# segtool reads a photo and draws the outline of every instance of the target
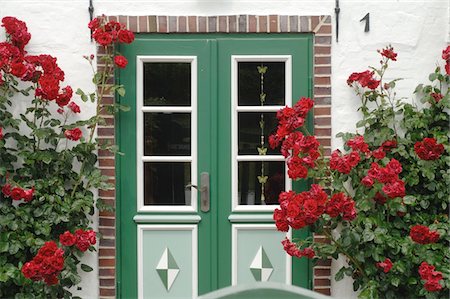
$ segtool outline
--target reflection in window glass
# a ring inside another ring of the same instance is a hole
[[[148,62],[144,64],[144,106],[190,106],[191,102],[191,63],[167,62]]]
[[[278,197],[281,192],[285,190],[285,164],[283,161],[277,162],[261,162],[258,161],[254,162],[238,162],[238,196],[240,205],[260,205],[265,204],[269,205],[278,204]],[[261,170],[263,166],[265,175],[261,177]]]
[[[264,105],[285,105],[285,62],[238,62],[238,105],[243,106],[261,106],[260,99],[261,90],[263,89],[265,96]],[[261,72],[263,72],[264,80],[261,80]],[[263,81],[263,88],[261,88],[261,81]]]
[[[144,155],[147,156],[153,155],[166,156],[189,156],[191,153],[191,117],[190,113],[144,113]]]
[[[266,154],[279,155],[280,153],[280,148],[271,149],[268,143],[268,136],[276,132],[278,122],[276,118],[276,112],[263,113],[251,112],[242,112],[238,114],[238,155],[256,155],[260,154],[259,148],[267,148]],[[260,145],[263,140],[264,146]]]
[[[184,187],[191,181],[191,167],[189,162],[146,162],[144,165],[144,205],[191,205],[191,190]]]

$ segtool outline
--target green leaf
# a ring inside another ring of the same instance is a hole
[[[82,270],[86,272],[90,272],[93,271],[93,268],[85,264],[81,264],[80,266]]]
[[[411,195],[405,195],[407,196],[403,197],[403,202],[408,205],[411,205],[415,203],[416,201],[416,197],[415,197]]]
[[[9,249],[9,242],[0,242],[0,253],[3,252],[7,252]]]
[[[121,87],[120,87],[116,89],[116,92],[122,97],[126,96],[125,95],[125,88]]]
[[[391,280],[391,284],[396,287],[398,287],[400,283],[400,278],[396,276],[397,277],[393,277]]]

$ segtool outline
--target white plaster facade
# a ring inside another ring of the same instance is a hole
[[[341,131],[353,131],[359,116],[355,109],[359,101],[345,82],[351,72],[365,70],[369,64],[374,65],[378,64],[379,56],[375,51],[390,43],[398,53],[398,61],[391,64],[392,68],[387,75],[387,79],[400,77],[405,79],[398,83],[397,91],[400,96],[410,97],[416,85],[426,80],[437,64],[443,62],[440,58],[442,50],[450,41],[450,5],[448,0],[424,0],[420,1],[388,0],[340,0],[339,33],[339,43],[335,38],[335,0],[318,0],[314,1],[298,0],[133,0],[124,1],[113,0],[94,0],[95,15],[195,15],[203,16],[214,15],[238,15],[242,14],[265,15],[273,14],[286,15],[331,15],[333,28],[332,57],[332,136]],[[79,87],[85,90],[92,90],[90,67],[81,56],[95,53],[96,49],[89,36],[90,32],[87,28],[89,0],[0,0],[0,18],[7,16],[14,16],[26,22],[32,35],[31,41],[27,48],[30,54],[47,53],[57,57],[59,65],[66,72],[66,83],[75,88]],[[98,298],[98,278],[95,271],[85,275],[80,295],[84,298]],[[337,298],[355,298],[350,280],[337,283],[332,281],[332,294]],[[370,32],[364,33],[364,22],[359,21],[370,12]],[[89,104],[81,105],[83,118],[87,118],[92,110]],[[91,252],[86,262],[91,265],[97,265],[97,256]],[[332,148],[340,146],[339,140],[332,138]]]

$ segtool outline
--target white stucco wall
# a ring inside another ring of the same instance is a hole
[[[405,79],[398,84],[398,93],[402,96],[410,96],[416,85],[426,79],[437,63],[441,63],[440,55],[442,50],[450,40],[449,0],[439,0],[405,1],[399,0],[341,0],[339,43],[333,37],[332,54],[332,120],[333,136],[340,131],[352,131],[359,116],[355,110],[359,102],[345,82],[351,72],[365,70],[369,64],[376,65],[379,59],[376,50],[390,43],[398,53],[398,62],[392,64],[393,68],[387,75],[388,79],[400,77]],[[57,57],[59,64],[66,73],[66,83],[86,90],[92,90],[88,63],[81,57],[95,52],[94,44],[90,42],[89,31],[86,26],[89,20],[88,8],[89,0],[43,0],[37,1],[15,0],[0,0],[0,18],[7,16],[14,16],[26,22],[32,35],[28,50],[32,54],[47,53]],[[130,0],[126,1],[110,0],[94,0],[95,14],[118,15],[224,15],[252,14],[261,15],[273,14],[296,15],[333,15],[333,29],[335,0],[318,0],[314,1],[296,0],[180,0],[176,1],[154,0]],[[85,298],[98,298],[98,281],[95,271],[85,275],[81,296]],[[333,283],[333,295],[339,298],[352,298],[351,283],[343,283]],[[364,23],[359,21],[366,13],[370,13],[370,32],[364,33]],[[95,254],[88,254],[88,264],[97,265]],[[81,107],[85,117],[89,116],[90,106],[85,104]],[[333,147],[340,146],[340,142],[334,138],[332,142]]]

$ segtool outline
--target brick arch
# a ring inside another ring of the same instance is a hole
[[[315,106],[314,111],[314,130],[319,142],[325,147],[326,155],[330,155],[331,137],[331,41],[332,35],[331,16],[299,16],[277,15],[230,15],[226,16],[108,16],[107,20],[115,20],[127,25],[128,29],[136,33],[154,33],[159,34],[184,33],[314,33],[313,69]],[[99,290],[101,298],[114,298],[116,294],[116,222],[115,213],[109,212],[99,212],[99,230],[103,236],[99,243]],[[331,280],[331,260],[318,263],[314,268],[313,277],[314,291],[329,295]],[[110,177],[110,182],[115,183],[115,163],[113,154],[107,151],[99,150],[99,166],[103,175]],[[100,141],[114,142],[114,116],[105,115],[106,124],[98,127],[97,133]],[[106,202],[114,206],[116,202],[115,192],[111,190],[99,190],[99,196]],[[113,96],[104,97],[104,104],[111,104],[114,100]],[[325,238],[321,236],[314,236],[317,241],[327,242]],[[97,50],[98,57],[103,54],[103,50],[100,46]],[[99,63],[98,68],[103,67]]]

